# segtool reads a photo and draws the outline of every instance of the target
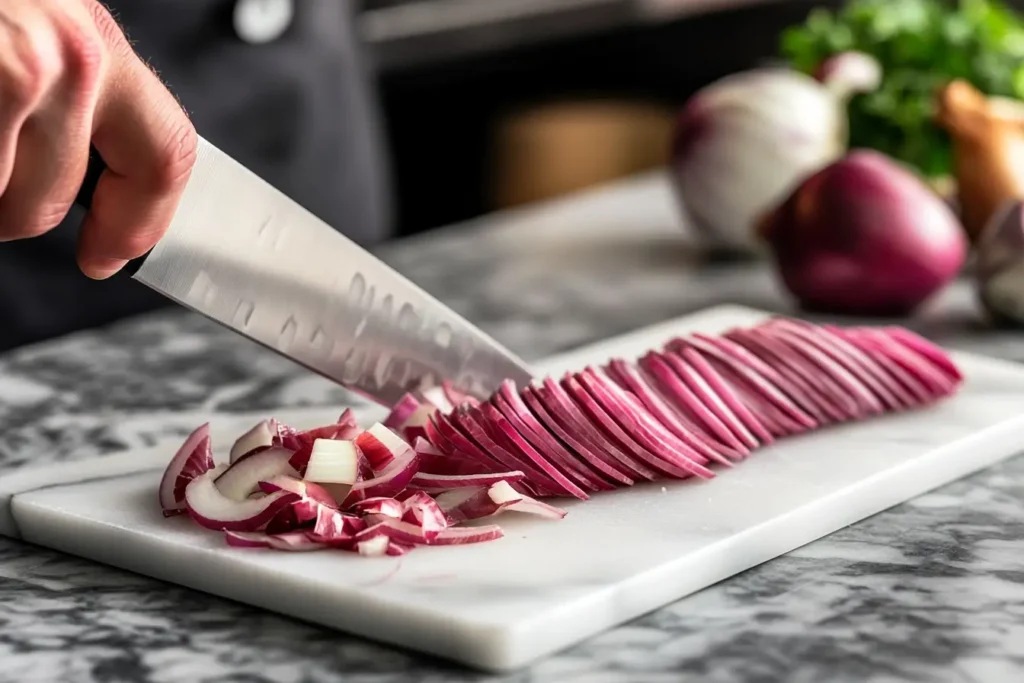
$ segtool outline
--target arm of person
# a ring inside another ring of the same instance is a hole
[[[62,221],[71,208],[86,171],[91,144],[98,150],[107,167],[99,181],[79,238],[78,263],[84,274],[102,280],[119,271],[129,260],[146,254],[166,231],[195,162],[199,139],[183,108],[136,53],[107,9],[98,0],[0,0],[0,240],[28,239],[50,231]]]

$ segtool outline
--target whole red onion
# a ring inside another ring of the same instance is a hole
[[[954,279],[962,268],[968,252],[968,243],[962,226],[949,206],[915,175],[880,153],[858,149],[805,180],[780,207],[770,214],[760,228],[772,249],[783,284],[806,308],[855,315],[899,315],[908,314]]]

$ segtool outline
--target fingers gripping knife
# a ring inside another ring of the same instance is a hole
[[[406,391],[432,386],[448,379],[460,390],[483,399],[506,378],[524,385],[532,376],[524,362],[467,321],[206,141],[201,139],[197,161],[168,232],[149,253],[128,265],[133,278],[163,295],[328,378],[381,403],[391,405]],[[76,203],[88,208],[104,165],[95,153]]]

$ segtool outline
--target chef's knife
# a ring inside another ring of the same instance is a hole
[[[486,397],[506,378],[525,385],[532,377],[525,363],[480,330],[208,142],[201,139],[198,158],[168,232],[148,254],[128,265],[133,278],[163,295],[328,378],[381,403],[391,405],[407,391],[435,386],[446,380],[470,395]],[[105,167],[95,151],[76,203],[88,208],[97,182]]]

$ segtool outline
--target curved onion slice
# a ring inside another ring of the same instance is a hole
[[[164,472],[158,490],[158,499],[165,516],[171,516],[183,513],[186,508],[184,500],[186,486],[198,476],[213,469],[212,443],[209,431],[209,423],[204,423],[190,434],[171,460]]]
[[[464,406],[447,417],[451,424],[473,443],[477,445],[479,452],[485,452],[501,465],[494,471],[511,470],[523,471],[530,486],[545,495],[558,495],[563,492],[555,485],[527,459],[521,458],[494,440],[490,431],[484,426],[488,423],[479,414],[478,408],[471,408]]]
[[[268,448],[274,445],[279,445],[277,424],[272,418],[259,422],[235,441],[231,448],[228,462],[233,463],[251,453]]]
[[[365,529],[367,525],[363,518],[345,513],[325,506],[320,506],[313,529],[308,532],[311,538],[316,541],[331,544],[345,544],[351,541],[356,533]]]
[[[342,504],[343,509],[361,500],[377,497],[391,498],[400,493],[407,487],[418,470],[419,458],[415,451],[410,448],[397,458],[377,477],[360,481],[353,485],[348,496]]]
[[[912,351],[924,357],[947,375],[950,380],[957,384],[963,381],[963,375],[950,356],[935,345],[922,337],[905,328],[887,326],[882,329],[891,340],[902,344]]]
[[[635,482],[627,476],[610,464],[589,446],[583,442],[583,437],[573,436],[552,414],[545,406],[535,391],[533,387],[525,387],[521,394],[523,400],[532,412],[548,430],[561,440],[596,471],[600,472],[608,479],[618,482],[623,485],[630,486]]]
[[[218,488],[215,482],[219,469],[213,469],[195,478],[186,488],[185,499],[190,517],[203,527],[216,530],[255,531],[262,529],[279,511],[301,499],[297,494],[281,491],[259,498],[238,500],[227,497]]]
[[[353,512],[366,515],[379,515],[386,518],[401,519],[405,511],[402,502],[393,498],[379,497],[375,497],[362,500],[352,504],[350,508]]]
[[[422,401],[411,393],[406,393],[395,404],[383,424],[387,428],[400,431],[404,423],[423,405]]]
[[[541,453],[550,458],[553,466],[557,467],[574,482],[589,490],[613,490],[615,487],[587,468],[585,459],[577,459],[549,432],[542,426],[531,412],[518,392],[513,382],[505,380],[491,400],[493,404],[510,422],[520,435]]]
[[[299,473],[288,463],[293,454],[290,450],[279,447],[274,447],[265,450],[252,453],[230,465],[216,480],[216,486],[225,497],[236,500],[244,500],[251,494],[261,489],[259,483],[281,475],[298,477]]]

